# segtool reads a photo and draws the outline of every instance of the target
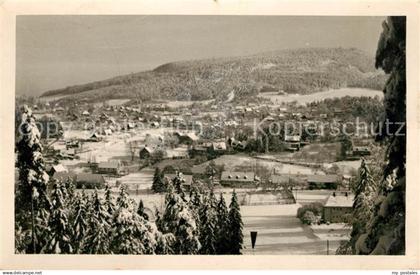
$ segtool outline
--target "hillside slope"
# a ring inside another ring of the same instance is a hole
[[[146,71],[95,82],[45,92],[41,97],[54,96],[65,96],[92,101],[96,101],[115,98],[135,98],[144,100],[159,99],[182,100],[202,100],[211,99],[224,100],[230,92],[235,91],[236,98],[253,96],[265,90],[289,93],[307,94],[332,88],[349,87],[356,87],[376,89],[381,90],[387,77],[381,72],[374,69],[374,57],[367,56],[364,52],[353,48],[349,49],[337,48],[329,49],[321,48],[319,49],[302,49],[278,51],[243,57],[224,58],[175,62],[162,65],[151,71]]]

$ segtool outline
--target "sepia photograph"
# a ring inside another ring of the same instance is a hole
[[[17,16],[16,89],[16,140],[15,253],[142,254],[313,254],[318,255],[341,254],[404,254],[405,248],[405,62],[406,17],[181,16],[28,16]]]
[[[407,230],[418,229],[418,218],[409,221],[407,211],[407,153],[418,155],[417,147],[408,146],[407,132],[417,134],[418,120],[415,108],[417,101],[409,100],[408,81],[409,40],[408,17],[403,14],[364,15],[164,14],[37,14],[31,12],[15,16],[13,115],[9,113],[14,129],[8,163],[15,181],[7,184],[13,192],[13,232],[9,232],[13,247],[8,250],[16,256],[31,255],[155,255],[158,262],[161,255],[209,255],[246,257],[251,260],[260,256],[324,256],[336,260],[359,256],[411,256],[418,251],[418,236],[410,240]]]

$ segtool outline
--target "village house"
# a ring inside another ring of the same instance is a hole
[[[155,150],[154,148],[150,147],[148,147],[147,145],[141,149],[139,153],[140,160],[141,159],[149,159],[152,155]]]
[[[68,169],[61,164],[57,164],[55,165],[51,165],[50,168],[48,164],[46,169],[47,170],[49,175],[52,176],[57,173],[67,173],[68,171]]]
[[[247,142],[245,141],[239,141],[232,137],[228,138],[227,142],[230,147],[231,148],[235,150],[245,150],[247,145]]]
[[[291,151],[299,151],[301,146],[301,136],[299,135],[285,135],[283,144],[284,144],[285,149]]]
[[[307,185],[309,189],[337,189],[339,183],[339,179],[337,175],[308,175],[307,180]]]
[[[52,174],[51,175],[51,179],[53,179],[62,182],[66,182],[68,180],[72,180],[74,183],[76,179],[76,174],[73,172],[65,171],[61,171],[63,172],[56,172]]]
[[[72,180],[74,183],[76,188],[80,189],[82,188],[91,189],[98,188],[96,189],[101,189],[105,187],[105,180],[103,176],[99,174],[85,173],[81,173],[77,174],[73,172],[68,172],[62,171],[64,172],[56,172],[52,177],[52,179],[63,182],[65,182],[68,180]]]
[[[189,154],[188,147],[184,146],[180,146],[182,147],[179,147],[171,149],[167,149],[166,153],[167,153],[166,157],[168,158],[175,159],[185,159],[189,158]]]
[[[194,133],[179,133],[179,132],[175,135],[178,137],[179,141],[180,144],[184,144],[191,145],[196,143],[199,139],[199,137]]]
[[[75,179],[76,184],[76,188],[97,189],[101,189],[105,187],[105,180],[103,176],[99,174],[85,173],[79,173],[81,174],[76,174],[76,181]]]
[[[191,147],[190,147],[189,151],[188,149],[189,155],[192,158],[199,156],[207,156],[208,150],[208,148],[204,145],[195,145]]]
[[[235,187],[254,187],[255,184],[257,180],[256,181],[255,173],[253,172],[241,172],[226,171],[222,172],[220,181],[221,185]]]
[[[77,149],[82,147],[82,145],[80,141],[78,140],[68,140],[68,142],[67,140],[65,144],[66,146],[66,150],[73,148],[76,148]]]
[[[353,212],[353,204],[354,196],[348,192],[333,192],[327,199],[323,208],[323,217],[324,221],[332,223],[337,223],[348,222],[349,215]]]
[[[359,157],[361,157],[366,156],[371,154],[371,153],[368,147],[364,146],[354,146],[352,150],[352,156]]]
[[[278,186],[279,185],[286,185],[290,183],[291,182],[291,178],[290,175],[282,175],[274,174],[270,176],[269,181],[271,183]]]
[[[95,132],[86,140],[89,141],[94,142],[98,142],[102,140],[101,136],[96,132]]]
[[[226,142],[222,141],[223,142],[212,142],[210,147],[210,151],[220,155],[225,153],[227,149]]]
[[[193,180],[193,176],[191,175],[186,175],[182,173],[180,173],[179,176],[181,179],[181,186],[184,190],[189,191],[192,185]],[[175,174],[171,174],[167,173],[169,174],[164,174],[164,178],[168,181],[170,181],[174,179],[177,175]]]
[[[106,174],[119,175],[121,172],[121,163],[118,161],[109,161],[105,162],[102,162],[98,163],[97,171],[101,174]]]

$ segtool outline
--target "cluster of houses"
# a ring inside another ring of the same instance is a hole
[[[172,110],[163,104],[152,104],[144,105],[138,108],[123,106],[102,106],[90,110],[87,104],[80,103],[76,109],[65,106],[56,105],[48,112],[54,111],[54,116],[60,119],[78,122],[82,124],[89,123],[94,127],[99,126],[88,139],[84,140],[77,139],[67,140],[65,144],[67,150],[71,149],[75,150],[75,155],[82,150],[84,142],[98,142],[120,130],[131,130],[145,124],[151,128],[164,127],[174,127],[172,135],[178,141],[175,147],[167,146],[162,136],[153,137],[146,137],[146,141],[141,143],[138,149],[138,156],[141,161],[153,158],[154,154],[159,151],[164,151],[163,159],[190,159],[200,157],[211,159],[224,154],[245,150],[248,142],[230,137],[204,139],[196,134],[199,127],[214,127],[222,129],[225,127],[236,128],[255,118],[269,122],[280,120],[287,120],[300,121],[304,126],[308,126],[319,121],[326,121],[341,115],[343,111],[335,108],[330,114],[320,113],[315,109],[293,108],[285,106],[252,103],[235,105],[228,103],[223,104],[223,113],[221,106],[214,103],[192,108],[180,108],[176,110]],[[340,189],[346,190],[345,184],[349,180],[337,175],[308,175],[297,177],[293,175],[282,175],[272,174],[269,179],[270,183],[287,186],[291,181],[301,183],[302,188],[335,190],[325,203],[324,212],[325,220],[333,222],[342,221],[342,217],[348,212],[352,205],[352,195],[348,193],[341,193]],[[73,179],[77,187],[94,188],[103,188],[107,177],[119,177],[128,173],[120,161],[113,161],[97,162],[93,160],[88,163],[87,169],[80,173],[69,171],[62,165],[54,164],[47,168],[51,177],[58,180]],[[261,184],[261,178],[253,171],[223,171],[214,182],[222,187],[245,188],[255,188]],[[291,151],[299,151],[306,143],[302,139],[301,133],[288,133],[283,138],[284,149]],[[191,174],[183,174],[183,187],[188,188],[193,184],[195,176],[204,174],[203,167],[191,166]],[[371,154],[367,146],[353,146],[349,154],[355,158]],[[164,178],[173,179],[177,174],[167,173]],[[45,115],[46,109],[41,110],[35,109],[39,115]],[[201,125],[197,125],[196,121],[200,121]]]

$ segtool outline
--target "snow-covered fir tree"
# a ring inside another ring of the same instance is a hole
[[[142,200],[140,200],[139,203],[137,210],[137,214],[145,219],[145,220],[149,220],[149,216],[148,215],[145,211],[145,208]]]
[[[202,254],[216,254],[216,240],[217,242],[216,233],[217,218],[215,209],[213,205],[213,201],[214,193],[210,193],[204,200],[201,206],[199,211],[200,221],[200,235],[199,239],[201,246],[199,253]]]
[[[376,192],[376,185],[371,175],[370,169],[366,163],[365,159],[362,159],[361,165],[359,169],[359,175],[357,179],[356,184],[353,189],[355,196],[353,204],[353,214],[352,229],[350,243],[353,253],[355,252],[355,243],[361,234],[365,233],[367,224],[373,213],[374,203]]]
[[[44,253],[53,253],[57,254],[64,253],[64,254],[73,252],[70,236],[70,231],[67,213],[67,210],[64,208],[65,204],[65,198],[64,194],[66,194],[65,187],[59,182],[54,183],[54,188],[51,195],[52,205],[51,215],[49,216],[49,220],[48,224],[49,230],[48,239],[46,244],[43,248],[41,252]]]
[[[159,167],[156,167],[153,178],[152,186],[152,190],[156,193],[160,193],[165,192],[166,188],[165,186],[164,177],[162,172]]]
[[[229,219],[228,227],[229,241],[229,246],[228,244],[229,249],[228,254],[241,254],[241,252],[243,241],[243,234],[242,230],[243,228],[243,224],[240,212],[240,209],[236,193],[237,192],[233,191],[232,196],[231,202],[229,207],[229,211],[228,215]]]
[[[228,209],[222,193],[221,192],[220,197],[220,198],[217,205],[216,211],[217,215],[216,238],[216,250],[219,255],[227,254],[229,251],[228,242],[229,244],[229,236],[228,232],[229,228],[228,229],[229,225]]]
[[[388,188],[380,188],[375,200],[374,213],[368,222],[366,233],[361,235],[356,243],[356,253],[379,255],[387,254],[396,255],[404,255],[406,242],[405,234],[406,214],[406,174],[406,59],[406,16],[390,16],[382,24],[383,30],[378,43],[375,66],[384,70],[389,76],[384,89],[384,115],[381,124],[386,131],[381,131],[376,138],[386,143],[387,147],[385,158],[387,162],[383,172],[383,181],[387,180],[389,176],[395,175],[395,182]]]
[[[112,236],[111,249],[114,254],[154,254],[155,248],[157,244],[156,241],[157,229],[155,225],[147,221],[142,217],[136,213],[135,204],[129,197],[123,185],[120,190],[120,193],[117,199],[117,207],[115,211],[112,226]]]
[[[31,110],[25,104],[21,111],[21,123],[19,127],[19,140],[16,146],[18,154],[17,162],[17,166],[19,170],[19,179],[15,196],[15,210],[16,228],[20,229],[21,234],[27,236],[31,236],[30,240],[26,237],[24,239],[29,242],[21,246],[24,250],[17,252],[32,253],[38,253],[45,244],[45,234],[48,229],[49,212],[51,205],[47,193],[47,185],[49,178],[45,170],[45,165],[42,153],[42,146],[40,140],[40,133],[37,127]]]
[[[104,206],[109,215],[109,219],[108,221],[110,225],[114,214],[115,208],[114,198],[111,192],[109,185],[107,185],[106,184],[104,198],[105,196]]]
[[[200,216],[199,211],[202,204],[202,196],[201,192],[203,192],[197,188],[197,187],[193,185],[190,190],[189,197],[188,205],[196,222],[198,232],[200,232],[200,225],[201,227]]]
[[[72,226],[72,238],[71,238],[74,249],[74,253],[78,254],[82,252],[84,244],[85,238],[88,228],[88,220],[87,222],[88,216],[86,202],[84,198],[80,195],[76,195],[74,202],[74,214]]]
[[[185,194],[182,187],[183,183],[185,183],[185,180],[182,173],[177,171],[176,174],[177,175],[173,178],[171,182],[177,193],[180,194],[181,198],[185,199]]]
[[[158,227],[163,234],[171,233],[175,236],[175,240],[170,250],[175,254],[197,254],[200,248],[200,243],[198,239],[198,234],[197,225],[193,213],[186,202],[181,198],[179,194],[175,193],[172,184],[168,184],[168,192],[165,198],[165,209],[163,214],[159,221]]]
[[[102,201],[99,197],[96,189],[92,199],[92,200],[87,207],[89,210],[88,229],[86,235],[85,242],[83,248],[83,253],[92,254],[108,254],[111,252],[110,247],[110,226],[108,222],[109,218],[109,214],[106,210]]]

